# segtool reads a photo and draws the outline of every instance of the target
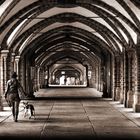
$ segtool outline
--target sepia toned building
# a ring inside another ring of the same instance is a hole
[[[118,101],[126,108],[132,108],[134,112],[140,112],[140,0],[1,0],[0,3],[0,110],[3,111],[3,96],[5,92],[6,84],[7,80],[9,80],[13,71],[17,72],[19,81],[28,95],[29,98],[35,98],[35,93],[43,89],[47,89],[57,87],[67,87],[71,88],[75,87],[94,88],[98,91],[103,93],[102,98],[110,98],[114,101]]]

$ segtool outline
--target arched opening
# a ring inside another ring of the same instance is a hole
[[[138,2],[117,0],[107,1],[104,0],[100,1],[70,1],[72,2],[64,1],[50,1],[38,0],[26,2],[17,0],[3,1],[0,4],[0,9],[2,10],[0,22],[1,23],[0,34],[1,32],[0,41],[1,56],[0,59],[1,64],[0,75],[1,94],[5,91],[6,81],[10,78],[12,70],[18,72],[18,77],[26,92],[31,96],[41,88],[47,88],[51,85],[75,85],[83,85],[83,86],[95,88],[99,91],[103,92],[103,97],[110,97],[114,100],[118,100],[126,106],[132,106],[132,104],[136,104],[135,109],[139,106],[137,100],[131,102],[132,94],[137,93],[134,95],[138,96],[139,86],[139,50],[138,48],[140,40],[139,38],[140,34],[139,10]],[[64,64],[58,64],[66,59],[74,61],[70,65],[66,60]],[[73,64],[75,60],[78,64]]]

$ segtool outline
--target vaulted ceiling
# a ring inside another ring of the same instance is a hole
[[[134,47],[138,44],[140,36],[140,0],[50,0],[1,0],[0,3],[0,50],[7,49],[11,52],[17,55],[23,56],[27,55],[31,62],[35,61],[39,65],[51,64],[61,59],[66,58],[71,58],[77,60],[81,63],[85,60],[94,60],[95,63],[98,63],[98,60],[108,54],[115,55],[122,53],[126,49]]]

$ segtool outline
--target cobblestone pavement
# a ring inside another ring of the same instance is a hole
[[[59,138],[62,139],[85,139],[89,138],[94,139],[135,139],[140,140],[140,129],[139,125],[140,113],[133,113],[132,109],[124,108],[119,102],[115,102],[110,99],[101,98],[102,93],[98,92],[94,89],[90,88],[52,88],[48,89],[42,89],[34,95],[36,96],[35,100],[27,100],[35,106],[36,115],[36,119],[29,119],[23,117],[24,113],[22,104],[21,100],[20,107],[20,111],[19,118],[18,122],[14,122],[12,119],[10,108],[6,107],[4,112],[0,112],[0,138],[13,138],[18,139],[20,138],[27,139],[27,138],[39,140]]]

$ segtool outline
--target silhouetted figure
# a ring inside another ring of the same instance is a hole
[[[26,95],[22,87],[19,82],[16,78],[17,78],[17,76],[16,72],[14,72],[11,77],[11,79],[7,81],[7,85],[5,95],[6,100],[8,103],[8,104],[12,109],[12,111],[13,119],[16,123],[18,119],[19,108],[19,104],[21,99],[20,98],[18,90],[18,88],[24,97]]]

